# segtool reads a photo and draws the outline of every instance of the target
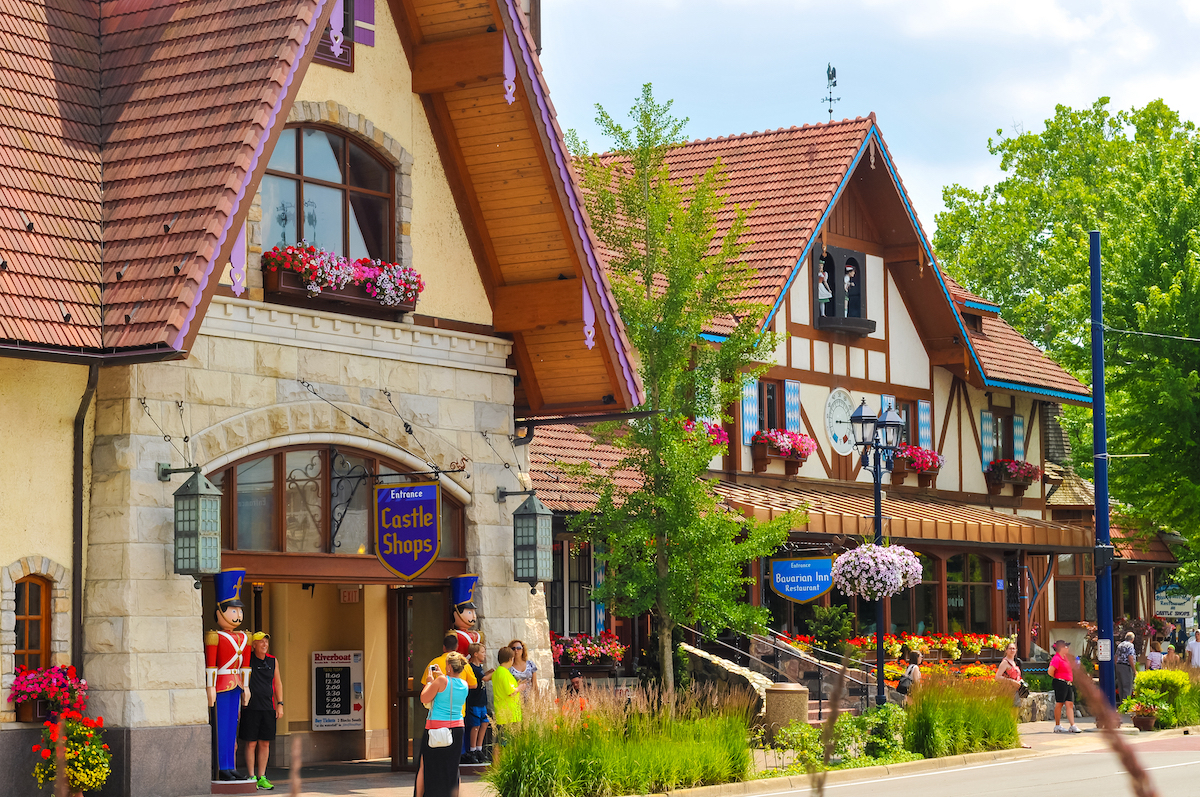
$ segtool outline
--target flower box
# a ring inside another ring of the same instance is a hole
[[[27,700],[20,703],[16,704],[16,721],[26,723],[43,723],[49,718],[49,700],[37,699],[35,700]]]
[[[337,290],[328,289],[316,294],[309,291],[304,278],[296,272],[280,270],[274,271],[264,270],[266,300],[285,305],[325,310],[331,312],[398,322],[404,314],[412,312],[417,302],[407,302],[391,306],[384,305],[376,298],[368,294],[366,286],[351,284]]]
[[[797,474],[801,465],[807,460],[807,456],[784,455],[773,449],[767,443],[755,443],[751,445],[752,451],[753,469],[754,473],[761,473],[767,470],[770,460],[775,459],[784,461],[785,475],[792,476]]]
[[[929,488],[934,484],[935,478],[944,462],[944,457],[932,449],[925,449],[914,445],[904,444],[898,448],[893,458],[891,484],[896,485],[902,485],[909,474],[916,474],[919,488]]]
[[[588,664],[572,664],[568,662],[556,663],[554,667],[554,678],[567,681],[572,671],[578,671],[585,680],[606,679],[615,679],[617,675],[617,662],[611,661]]]
[[[1042,477],[1042,472],[1041,468],[1028,462],[1003,459],[989,462],[987,473],[987,486],[989,495],[999,495],[1004,485],[1009,483],[1013,488],[1013,495],[1017,497],[1023,496],[1028,486]]]

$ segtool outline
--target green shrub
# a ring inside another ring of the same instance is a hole
[[[906,749],[929,758],[972,752],[1015,748],[1020,744],[1016,713],[1013,707],[1011,690],[993,681],[963,681],[929,674],[911,694],[904,736]]]
[[[1134,688],[1134,694],[1146,689],[1164,693],[1168,703],[1174,705],[1189,687],[1191,682],[1187,674],[1180,670],[1164,670],[1145,670],[1136,674]]]
[[[613,795],[660,793],[678,789],[740,781],[749,777],[751,763],[746,715],[751,698],[740,694],[724,694],[712,689],[697,689],[675,699],[644,690],[636,692],[629,701],[606,690],[589,690],[582,701],[564,698],[562,703],[540,700],[525,706],[523,723],[507,732],[507,741],[485,778],[502,797],[606,797]]]
[[[806,772],[813,772],[822,768],[823,760],[823,752],[821,730],[803,721],[794,719],[775,734],[775,746],[793,752],[792,765]]]
[[[836,653],[842,653],[845,646],[845,641],[854,636],[854,616],[847,608],[840,606],[823,607],[814,605],[812,609],[813,613],[809,626],[815,645],[822,649]]]
[[[866,742],[865,749],[866,755],[875,758],[886,758],[904,750],[904,733],[907,720],[907,715],[902,707],[892,704],[886,704],[869,711],[862,716],[862,723],[866,732]]]
[[[1051,677],[1045,673],[1035,673],[1033,674],[1023,674],[1023,677],[1027,684],[1031,692],[1047,692],[1052,691]]]

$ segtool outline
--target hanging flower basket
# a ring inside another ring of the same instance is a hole
[[[1028,486],[1042,478],[1042,469],[1032,463],[1007,459],[997,459],[989,463],[987,473],[988,494],[999,495],[1005,483],[1013,486],[1013,495],[1017,497],[1023,496]]]
[[[779,459],[784,461],[786,475],[796,475],[800,467],[816,449],[816,443],[807,435],[786,430],[771,429],[756,432],[751,441],[753,468],[755,473],[765,472],[771,459]]]
[[[881,546],[870,543],[866,543],[839,556],[834,560],[832,576],[834,584],[844,595],[851,596],[855,595],[871,601],[889,597],[921,583],[922,566],[915,553],[902,546],[896,545]]]

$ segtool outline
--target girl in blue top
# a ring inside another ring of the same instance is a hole
[[[420,696],[420,702],[431,705],[426,724],[426,731],[422,739],[414,794],[426,797],[453,797],[459,789],[459,767],[464,731],[464,705],[470,688],[462,676],[467,664],[466,658],[457,652],[449,652],[445,658],[449,673],[443,674],[435,663],[430,665],[430,680],[424,687]],[[435,747],[428,746],[429,731],[437,728],[450,728],[452,733],[452,742],[449,746]]]

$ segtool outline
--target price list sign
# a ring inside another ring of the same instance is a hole
[[[314,651],[312,655],[312,693],[313,697],[312,720],[313,730],[356,730],[364,728],[363,707],[363,651]]]

